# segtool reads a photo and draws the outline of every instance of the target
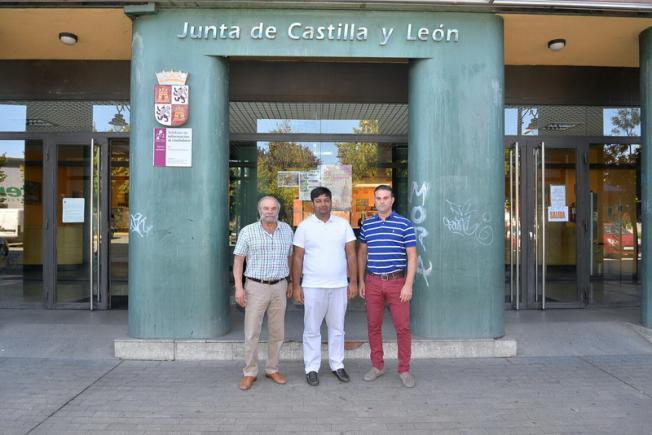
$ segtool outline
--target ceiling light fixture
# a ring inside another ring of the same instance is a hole
[[[62,32],[58,34],[59,38],[59,39],[63,44],[68,45],[74,45],[78,42],[78,38],[76,34],[67,32]]]
[[[550,50],[554,51],[558,51],[562,50],[565,46],[566,44],[566,40],[564,39],[554,39],[549,41],[547,45]]]

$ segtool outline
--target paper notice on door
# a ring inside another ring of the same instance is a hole
[[[84,223],[84,216],[85,198],[63,198],[62,211],[62,223]]]
[[[569,218],[568,207],[566,206],[556,207],[550,206],[552,207],[548,207],[548,222],[568,222]]]
[[[566,185],[551,185],[550,187],[551,207],[561,207],[566,206]]]

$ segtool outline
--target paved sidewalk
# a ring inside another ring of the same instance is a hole
[[[0,358],[0,431],[5,434],[96,433],[212,433],[216,432],[371,433],[432,433],[525,434],[529,433],[648,434],[652,423],[652,355],[569,357],[525,357],[505,359],[419,360],[412,365],[418,384],[411,390],[402,387],[391,363],[388,372],[372,384],[360,380],[368,364],[358,361],[348,362],[347,367],[353,378],[350,384],[342,384],[322,366],[320,387],[309,387],[303,378],[301,363],[296,362],[282,364],[290,383],[279,386],[261,377],[247,393],[237,389],[241,364],[231,362],[189,363],[181,362],[93,361],[11,358]]]
[[[361,380],[369,363],[358,359],[345,362],[353,381],[343,385],[322,365],[320,387],[307,386],[300,361],[282,361],[282,369],[289,379],[288,385],[278,386],[261,376],[248,393],[238,390],[241,362],[178,362],[120,361],[111,356],[112,339],[126,336],[126,311],[101,312],[0,310],[0,434],[119,433],[203,433],[226,432],[253,433],[395,433],[546,434],[559,433],[648,434],[652,425],[652,343],[631,325],[637,323],[638,309],[590,309],[574,310],[505,312],[507,336],[519,340],[519,356],[513,358],[416,360],[412,363],[418,386],[412,390],[403,388],[395,372],[396,361],[389,360],[386,374],[371,384]],[[353,334],[359,334],[360,325],[352,326]]]

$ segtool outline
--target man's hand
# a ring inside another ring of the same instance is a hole
[[[413,291],[412,286],[405,284],[402,288],[400,294],[400,301],[403,302],[409,302],[412,298]]]
[[[244,288],[241,286],[237,287],[236,288],[235,295],[235,299],[238,304],[242,307],[246,307],[246,294]]]
[[[355,298],[358,294],[358,287],[356,283],[352,281],[348,284],[348,298],[349,300]]]
[[[293,296],[294,294],[294,299],[297,303],[302,304],[304,303],[304,294],[301,285],[297,284],[294,287]]]
[[[358,290],[359,296],[363,299],[365,299],[365,285],[364,281],[361,281],[358,285]]]
[[[291,281],[288,281],[287,285],[287,289],[286,294],[287,298],[292,298],[293,296],[294,289],[293,285]]]

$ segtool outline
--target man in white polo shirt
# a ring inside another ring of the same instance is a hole
[[[349,382],[350,378],[344,368],[344,319],[348,300],[357,295],[357,274],[355,244],[356,238],[350,225],[347,221],[339,217],[331,215],[332,205],[332,195],[330,190],[324,187],[319,187],[312,190],[311,194],[314,210],[314,214],[302,222],[297,228],[294,238],[293,272],[294,296],[298,303],[304,303],[304,323],[303,348],[306,379],[309,385],[316,387],[319,383],[319,372],[321,361],[321,324],[325,318],[328,328],[328,343],[329,365],[333,374],[342,382]]]

